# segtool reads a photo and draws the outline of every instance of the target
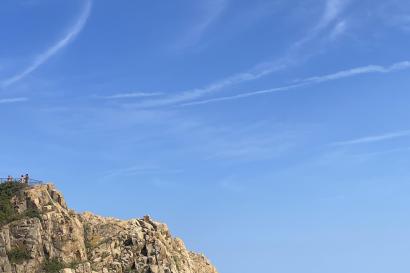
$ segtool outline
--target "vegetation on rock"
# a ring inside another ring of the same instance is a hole
[[[15,248],[14,248],[8,252],[7,253],[8,258],[11,263],[14,264],[18,264],[30,258],[30,255],[26,248],[22,247],[24,246],[20,246]]]
[[[37,209],[31,208],[28,209],[22,213],[18,213],[12,205],[12,198],[22,193],[22,191],[29,186],[26,184],[15,182],[8,182],[0,184],[0,226],[4,225],[17,220],[25,218],[37,218],[41,219],[41,214]]]
[[[74,261],[70,263],[64,263],[59,260],[60,259],[54,258],[49,260],[48,260],[43,263],[43,269],[45,272],[46,273],[59,273],[61,269],[68,268],[75,269],[80,263],[81,262],[75,261]]]
[[[43,266],[43,270],[47,273],[59,273],[62,269],[66,268],[65,264],[58,260],[58,259],[55,258],[44,262]]]
[[[6,183],[0,184],[0,225],[3,225],[15,220],[19,218],[18,214],[13,207],[11,203],[11,199],[15,196],[19,194],[27,185],[26,184],[11,182]]]

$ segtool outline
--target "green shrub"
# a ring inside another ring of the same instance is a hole
[[[44,262],[43,266],[43,270],[47,273],[59,273],[59,271],[67,267],[61,262],[58,259],[54,258],[50,260]]]
[[[25,184],[14,182],[8,182],[0,184],[0,226],[4,225],[16,220],[22,219],[27,217],[30,218],[37,218],[42,219],[39,211],[35,209],[27,209],[24,213],[20,214],[12,207],[11,200],[13,197],[18,195],[28,186]]]
[[[26,260],[30,259],[30,255],[28,251],[23,247],[17,247],[11,250],[12,251],[7,252],[7,254],[9,261],[13,264],[18,264]]]
[[[66,265],[66,268],[76,269],[81,263],[78,261],[73,261],[69,263]]]
[[[0,225],[2,225],[10,222],[16,219],[17,215],[17,214],[13,207],[12,208],[11,200],[13,196],[15,196],[21,192],[27,185],[21,183],[9,182],[8,183],[4,183],[0,184]]]
[[[78,267],[81,263],[78,261],[73,261],[67,264],[62,262],[56,258],[53,258],[53,259],[45,261],[43,264],[43,269],[45,272],[46,273],[59,273],[59,271],[65,268],[69,268],[74,269]]]
[[[41,216],[40,212],[36,209],[30,209],[26,210],[23,214],[23,219],[24,217],[31,218],[37,218],[41,220]]]

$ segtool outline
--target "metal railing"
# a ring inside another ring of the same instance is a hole
[[[0,178],[0,183],[5,183],[9,182],[16,183],[22,183],[22,182],[21,178],[13,178],[13,176],[10,180],[10,178]],[[44,182],[42,181],[29,178],[28,184],[30,185],[34,185],[43,184]]]

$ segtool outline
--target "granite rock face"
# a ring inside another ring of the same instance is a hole
[[[168,227],[164,224],[153,221],[150,217],[125,221],[97,216],[90,213],[78,214],[68,208],[62,194],[51,184],[47,184],[24,188],[10,200],[15,211],[22,216],[0,227],[0,273],[47,273],[52,272],[71,273],[218,273],[205,256],[189,252],[186,248],[182,240],[172,237]]]

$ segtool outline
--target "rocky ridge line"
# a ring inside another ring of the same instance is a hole
[[[12,197],[10,201],[14,212],[21,216],[10,222],[0,226],[0,273],[217,273],[216,269],[205,256],[189,252],[181,239],[173,238],[166,224],[159,223],[147,217],[125,221],[97,216],[90,213],[79,214],[69,209],[61,193],[51,184],[44,184],[25,188]]]

